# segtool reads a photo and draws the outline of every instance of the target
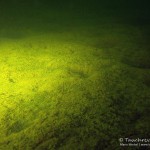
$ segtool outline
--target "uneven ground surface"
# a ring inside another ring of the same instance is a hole
[[[9,13],[3,13],[7,10],[1,10],[0,31],[0,149],[3,150],[68,150],[105,150],[120,149],[118,139],[126,137],[131,138],[149,138],[150,128],[149,108],[150,106],[150,60],[149,29],[150,21],[148,17],[144,17],[136,12],[129,17],[124,14],[112,14],[111,10],[104,10],[96,14],[89,15],[77,13],[76,14],[60,13],[46,9],[41,14],[41,10],[25,13],[20,10],[20,15],[15,8],[14,10],[9,10]],[[11,11],[14,13],[12,16]]]

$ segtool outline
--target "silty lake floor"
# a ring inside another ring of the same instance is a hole
[[[14,149],[19,150],[39,150],[48,149],[81,150],[86,149],[90,150],[99,149],[120,149],[120,144],[118,139],[127,137],[132,138],[148,138],[150,121],[149,117],[150,95],[150,53],[149,36],[150,30],[149,28],[150,22],[147,16],[143,17],[138,11],[133,11],[132,16],[125,13],[118,13],[111,10],[102,10],[95,14],[82,12],[71,12],[63,11],[61,12],[47,9],[24,12],[20,8],[20,13],[10,10],[2,15],[0,27],[0,150],[10,150]]]

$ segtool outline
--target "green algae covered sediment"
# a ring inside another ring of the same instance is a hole
[[[149,77],[150,73],[150,68],[148,36],[149,29],[146,24],[138,24],[138,22],[124,22],[121,17],[110,16],[105,14],[96,18],[89,16],[79,17],[80,13],[67,15],[67,13],[60,14],[52,13],[48,10],[43,11],[40,18],[33,14],[29,19],[27,14],[22,18],[14,15],[12,20],[15,19],[11,24],[7,19],[6,15],[1,25],[0,36],[0,130],[0,149],[4,150],[21,149],[19,150],[46,149],[106,149],[116,149],[119,147],[118,138],[126,137],[139,138],[148,138],[149,134],[149,119],[150,81]],[[132,20],[138,16],[130,16]],[[6,27],[3,22],[7,23]]]

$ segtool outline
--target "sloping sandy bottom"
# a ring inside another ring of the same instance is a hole
[[[25,29],[24,33],[28,35],[20,38],[20,34],[14,33],[14,31],[7,32],[3,31],[5,37],[1,36],[0,41],[0,149],[3,150],[42,150],[46,149],[81,150],[86,149],[90,150],[95,149],[117,149],[119,145],[118,139],[125,137],[141,137],[148,138],[149,130],[149,122],[150,78],[150,65],[148,45],[143,38],[143,33],[137,27],[121,24],[113,23],[111,24],[101,24],[93,26],[84,26],[73,27],[57,32],[40,32],[42,33],[33,32],[29,29]]]

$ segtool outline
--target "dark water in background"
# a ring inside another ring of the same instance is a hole
[[[0,27],[2,27],[11,26],[15,28],[15,26],[29,26],[29,27],[34,29],[36,27],[40,24],[44,24],[44,21],[49,21],[53,22],[58,21],[59,23],[70,22],[70,20],[76,19],[76,22],[80,21],[85,22],[83,21],[87,18],[94,19],[96,23],[101,22],[104,18],[109,22],[109,16],[114,17],[114,19],[118,17],[122,22],[132,24],[138,26],[146,25],[150,25],[150,2],[145,0],[141,1],[142,0],[131,0],[133,1],[127,0],[126,1],[120,0],[112,0],[114,1],[108,0],[63,0],[65,1],[57,0],[5,0],[1,0],[0,3],[0,14],[1,18],[0,23]],[[40,27],[42,28],[37,28],[43,30],[44,30],[44,27]],[[108,17],[108,21],[106,18],[107,17]],[[110,22],[111,23],[112,19]]]

